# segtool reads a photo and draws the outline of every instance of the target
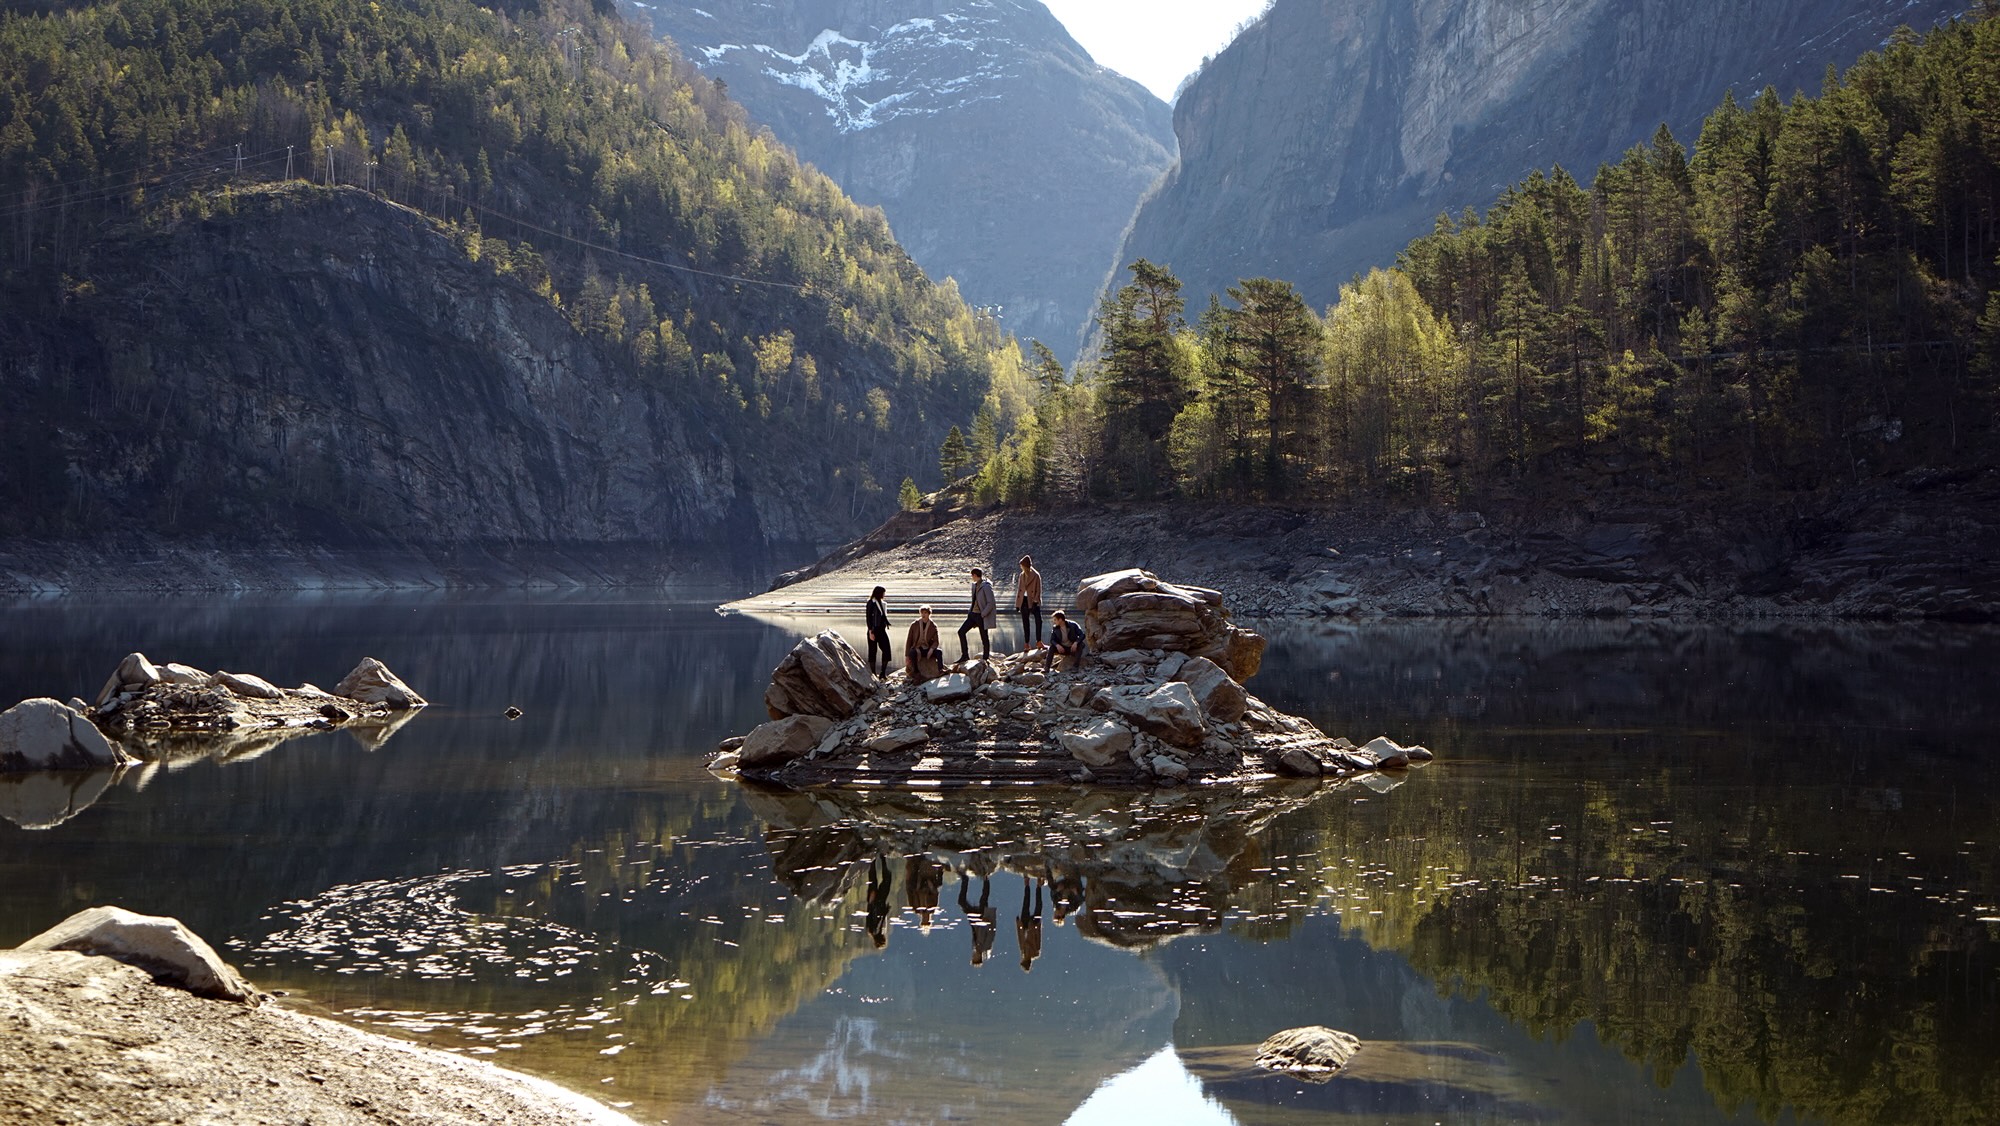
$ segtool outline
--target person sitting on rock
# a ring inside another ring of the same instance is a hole
[[[881,655],[880,675],[885,678],[889,675],[892,659],[892,653],[889,629],[891,624],[886,613],[885,601],[886,589],[879,585],[874,587],[866,607],[866,624],[868,647],[868,660],[871,673],[876,671],[876,656],[879,649]]]
[[[1053,612],[1050,643],[1045,655],[1044,672],[1048,672],[1059,657],[1063,660],[1066,668],[1074,668],[1081,665],[1086,649],[1083,629],[1070,621],[1062,610]]]
[[[957,631],[961,652],[959,663],[968,661],[968,631],[976,627],[980,633],[983,659],[991,659],[990,632],[997,624],[997,601],[993,586],[984,576],[981,568],[972,568],[970,572],[972,583],[970,608],[966,618]]]
[[[1022,649],[1024,653],[1040,647],[1042,643],[1042,618],[1041,609],[1042,577],[1033,565],[1032,557],[1024,554],[1019,561],[1020,573],[1017,583],[1016,607],[1021,619]],[[1030,633],[1031,622],[1033,628],[1032,637]]]
[[[945,873],[943,865],[927,853],[909,855],[906,860],[906,897],[909,907],[916,913],[921,928],[927,934],[932,927],[935,913],[940,903],[940,895]]]
[[[926,681],[942,674],[943,669],[941,642],[938,627],[932,619],[932,608],[928,605],[919,607],[919,617],[911,625],[906,638],[906,669],[909,680],[914,684]]]

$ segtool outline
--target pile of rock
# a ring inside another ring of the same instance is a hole
[[[330,692],[309,683],[285,689],[255,675],[222,671],[211,673],[177,663],[156,664],[136,651],[123,659],[91,704],[74,697],[67,704],[48,698],[29,699],[0,714],[0,772],[120,766],[165,755],[169,740],[228,740],[347,727],[386,728],[428,703],[377,659],[365,658]]]
[[[917,685],[900,672],[878,680],[848,643],[832,630],[801,641],[778,668],[764,700],[772,721],[724,745],[711,767],[739,777],[794,786],[840,785],[918,787],[984,783],[1069,781],[1168,784],[1252,781],[1280,776],[1315,777],[1400,769],[1432,758],[1423,747],[1404,748],[1384,737],[1359,747],[1256,700],[1241,684],[1262,659],[1263,638],[1229,624],[1220,593],[1166,584],[1144,571],[1125,571],[1084,581],[1077,602],[1092,640],[1128,646],[1098,653],[1076,671],[1049,673],[1038,653],[964,662],[941,678]]]

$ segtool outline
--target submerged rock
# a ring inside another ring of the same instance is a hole
[[[832,721],[817,715],[794,715],[770,722],[753,729],[737,750],[738,761],[742,769],[780,767],[813,751],[832,725]]]
[[[79,913],[19,945],[21,951],[69,951],[112,958],[151,973],[156,980],[201,996],[253,1004],[259,1000],[258,992],[218,955],[211,946],[177,920],[169,917],[141,915],[115,906],[99,906]]]
[[[112,744],[87,716],[60,701],[47,698],[27,699],[0,714],[0,772],[47,770],[82,770],[129,765],[137,760]]]
[[[1257,1066],[1287,1073],[1312,1082],[1325,1082],[1347,1066],[1361,1047],[1359,1039],[1350,1034],[1322,1026],[1308,1026],[1288,1030],[1272,1035],[1260,1045],[1256,1062]]]

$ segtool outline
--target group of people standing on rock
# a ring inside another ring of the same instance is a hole
[[[1021,619],[1022,652],[1044,651],[1044,671],[1050,670],[1057,659],[1080,664],[1085,654],[1084,631],[1061,610],[1054,611],[1047,643],[1043,641],[1042,577],[1026,554],[1019,561],[1020,570],[1013,603]],[[940,632],[930,605],[922,605],[905,638],[905,669],[910,682],[922,682],[943,674],[945,664]],[[957,629],[960,665],[969,660],[969,632],[978,629],[983,658],[991,658],[991,632],[997,628],[998,613],[995,589],[980,567],[970,570],[970,601],[966,617]],[[886,587],[874,586],[865,611],[870,672],[876,672],[880,655],[879,675],[888,676],[892,665],[891,624],[886,609]]]

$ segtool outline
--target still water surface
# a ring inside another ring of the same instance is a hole
[[[107,778],[1,784],[0,932],[6,946],[96,902],[180,916],[267,987],[322,1013],[556,1078],[652,1122],[1116,1122],[2000,1122],[2000,691],[2000,633],[1963,630],[1280,624],[1254,692],[1335,732],[1427,743],[1441,759],[1393,788],[1276,786],[1248,794],[1038,793],[873,799],[750,793],[702,771],[706,751],[759,720],[766,676],[797,636],[827,623],[717,618],[701,604],[600,597],[524,600],[429,598],[22,603],[0,608],[0,697],[90,695],[124,652],[323,684],[376,655],[438,703],[374,748],[342,732]],[[1348,1029],[1368,1042],[1350,1077],[1317,1087],[1245,1072],[1243,1045],[1308,1022]]]

